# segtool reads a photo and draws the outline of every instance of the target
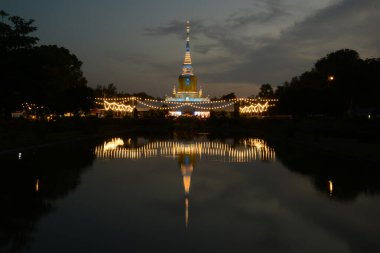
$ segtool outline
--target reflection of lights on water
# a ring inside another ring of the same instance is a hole
[[[39,192],[39,179],[37,179],[36,182],[35,187],[35,191],[38,192]]]
[[[104,151],[113,150],[115,150],[118,146],[122,146],[124,145],[124,141],[120,138],[113,138],[112,140],[104,143],[103,148]]]
[[[241,142],[245,145],[236,147],[227,144],[215,141],[197,141],[193,143],[186,144],[175,141],[157,141],[148,143],[140,147],[136,148],[120,147],[124,145],[123,139],[115,138],[101,146],[97,146],[95,150],[95,154],[98,158],[102,158],[106,159],[110,158],[133,159],[139,159],[153,157],[172,157],[174,158],[181,154],[192,154],[201,156],[216,156],[228,158],[228,162],[246,162],[256,160],[275,160],[275,153],[274,149],[268,146],[264,140],[252,138],[245,139]]]
[[[21,160],[22,158],[22,153],[20,153],[22,152],[18,153],[18,159]]]
[[[191,181],[191,176],[193,171],[194,159],[198,156],[200,160],[202,156],[225,157],[224,161],[233,162],[246,162],[258,160],[267,160],[265,161],[275,160],[275,152],[273,148],[269,147],[263,139],[251,138],[243,139],[239,145],[231,145],[217,141],[196,141],[189,143],[183,143],[179,141],[159,141],[149,142],[139,147],[129,147],[132,143],[131,139],[124,141],[119,138],[114,138],[102,145],[96,146],[94,154],[101,159],[141,159],[153,157],[164,157],[179,158],[181,165],[180,165],[185,193],[185,225],[187,230],[189,221],[189,197]]]
[[[261,148],[265,147],[265,144],[263,140],[258,139],[254,139],[253,141],[253,145],[258,149],[263,149]]]
[[[330,196],[332,196],[333,192],[333,184],[332,180],[329,180],[328,182],[329,192]]]
[[[186,229],[188,228],[189,218],[189,199],[187,196],[185,199],[185,225]]]

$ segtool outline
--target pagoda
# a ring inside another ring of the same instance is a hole
[[[190,50],[190,23],[188,20],[186,23],[186,48],[184,61],[182,67],[182,74],[178,78],[178,86],[173,88],[172,97],[167,97],[165,101],[182,102],[196,102],[209,101],[209,98],[203,98],[202,89],[198,90],[197,83],[197,77],[193,71],[191,55]]]

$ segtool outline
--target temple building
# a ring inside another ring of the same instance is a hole
[[[229,99],[224,96],[219,99],[211,99],[204,96],[201,88],[198,88],[198,78],[194,73],[190,47],[190,22],[186,21],[186,39],[185,54],[181,73],[178,78],[178,83],[174,86],[173,91],[171,96],[166,96],[164,100],[160,99],[143,98],[130,96],[113,98],[96,98],[96,104],[104,107],[103,111],[98,110],[94,110],[93,114],[101,117],[105,116],[104,112],[113,111],[113,117],[125,117],[127,114],[133,117],[156,117],[156,111],[159,111],[158,117],[180,117],[178,116],[189,117],[210,118],[211,116],[216,117],[235,117],[240,114],[244,114],[250,116],[257,116],[261,117],[263,113],[267,111],[269,107],[274,106],[278,99],[246,98],[231,98]],[[14,117],[20,116],[18,112]]]
[[[165,101],[176,102],[209,102],[210,100],[209,98],[203,97],[202,89],[198,90],[197,81],[198,81],[197,77],[194,73],[192,65],[192,61],[190,49],[190,23],[188,20],[186,23],[186,35],[187,33],[186,42],[186,48],[184,60],[182,67],[182,74],[178,78],[178,85],[173,88],[172,96],[165,99]],[[198,112],[192,111],[193,114],[198,116],[205,113],[201,112],[203,111]],[[176,112],[170,112],[170,114],[179,116],[177,115],[181,113],[178,111]],[[185,110],[191,110],[188,108],[183,108],[182,112]]]

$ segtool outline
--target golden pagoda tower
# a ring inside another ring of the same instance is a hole
[[[194,74],[193,71],[191,55],[190,50],[190,23],[188,20],[186,23],[186,32],[187,36],[186,41],[186,47],[185,56],[182,68],[182,74],[179,76],[178,81],[178,86],[177,97],[190,98],[198,98],[199,94],[197,90],[197,78]]]
[[[206,103],[211,101],[208,97],[203,97],[203,93],[202,89],[198,90],[197,83],[197,76],[193,73],[192,60],[190,50],[190,23],[188,20],[186,23],[186,47],[184,60],[182,66],[182,74],[178,78],[178,87],[174,86],[172,92],[172,96],[166,96],[165,101],[177,103],[179,109],[171,110],[168,112],[170,116],[178,117],[184,114],[188,115],[191,114],[200,117],[204,118],[209,117],[210,113],[209,109],[204,109],[191,106],[191,103],[197,103],[202,102]],[[183,102],[187,103],[181,105]]]

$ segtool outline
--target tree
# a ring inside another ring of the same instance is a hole
[[[69,50],[62,47],[52,46],[41,46],[33,49],[30,60],[33,66],[32,69],[33,73],[29,73],[30,80],[27,85],[23,87],[23,91],[28,91],[26,95],[27,99],[46,106],[50,108],[53,112],[60,113],[67,111],[72,112],[76,112],[81,109],[83,110],[89,106],[85,104],[91,92],[86,85],[87,81],[83,76],[81,69],[82,63],[74,54],[71,54]]]
[[[33,20],[26,21],[20,17],[14,16],[9,17],[10,24],[4,23],[4,17],[10,16],[5,11],[1,11],[0,14],[2,17],[3,22],[0,22],[0,83],[1,87],[0,98],[0,117],[6,117],[11,114],[9,112],[25,101],[21,101],[19,85],[18,79],[19,80],[28,76],[23,76],[29,67],[27,62],[25,59],[31,54],[31,50],[38,40],[38,38],[28,35],[37,29],[33,25]]]
[[[0,15],[2,18],[2,23],[4,23],[4,17],[10,16],[9,15],[9,14],[3,10],[0,10]]]
[[[0,49],[3,53],[9,51],[23,48],[30,49],[36,44],[39,39],[36,37],[30,36],[29,34],[37,30],[37,28],[33,26],[34,20],[31,19],[27,21],[20,17],[16,16],[11,16],[7,19],[12,23],[10,25],[6,24],[3,21],[0,25]],[[8,14],[2,11],[2,18]]]
[[[327,56],[320,59],[315,63],[315,65],[314,69],[318,72],[326,74],[334,74],[342,72],[344,73],[345,72],[351,68],[353,68],[357,67],[357,65],[361,60],[359,54],[355,50],[347,49],[342,49],[328,54]]]
[[[38,38],[29,35],[37,29],[33,26],[34,20],[27,21],[20,17],[16,16],[9,16],[10,25],[0,21],[0,82],[1,86],[0,99],[0,111],[2,116],[10,115],[11,111],[19,109],[22,103],[27,102],[43,106],[53,113],[73,112],[75,113],[81,110],[88,110],[92,104],[93,90],[89,88],[81,70],[82,62],[73,54],[67,49],[53,45],[54,46],[42,46],[34,47],[38,40]],[[9,14],[1,10],[0,14],[3,18]],[[113,86],[110,86],[110,90],[117,89]]]
[[[95,96],[100,97],[116,97],[114,96],[118,95],[117,88],[113,83],[111,83],[106,86],[98,85],[95,90],[94,92]]]
[[[274,92],[271,85],[269,84],[262,84],[260,88],[260,93],[259,91],[258,97],[263,98],[273,98],[274,96]]]
[[[284,83],[276,92],[279,98],[278,108],[280,112],[284,113],[307,114],[327,114],[332,115],[351,114],[355,108],[369,108],[380,107],[380,88],[378,84],[380,81],[380,59],[372,59],[362,60],[356,51],[349,49],[342,49],[331,53],[317,61],[312,69],[303,73],[299,76],[295,77],[289,82]]]
[[[226,95],[223,95],[220,99],[224,100],[228,100],[236,98],[236,95],[234,93],[230,93]]]
[[[155,99],[154,97],[149,95],[144,92],[140,92],[138,93],[134,93],[133,96],[138,97],[142,99]]]
[[[78,60],[76,56],[72,54],[66,49],[62,47],[52,46],[42,46],[29,49],[19,49],[12,52],[12,57],[0,70],[2,73],[1,77],[4,92],[1,93],[3,103],[4,113],[9,114],[10,111],[17,109],[21,103],[26,102],[37,104],[49,108],[52,113],[62,113],[67,111],[76,112],[89,109],[91,103],[92,91],[87,85],[87,81],[83,76],[81,69],[82,62]]]

